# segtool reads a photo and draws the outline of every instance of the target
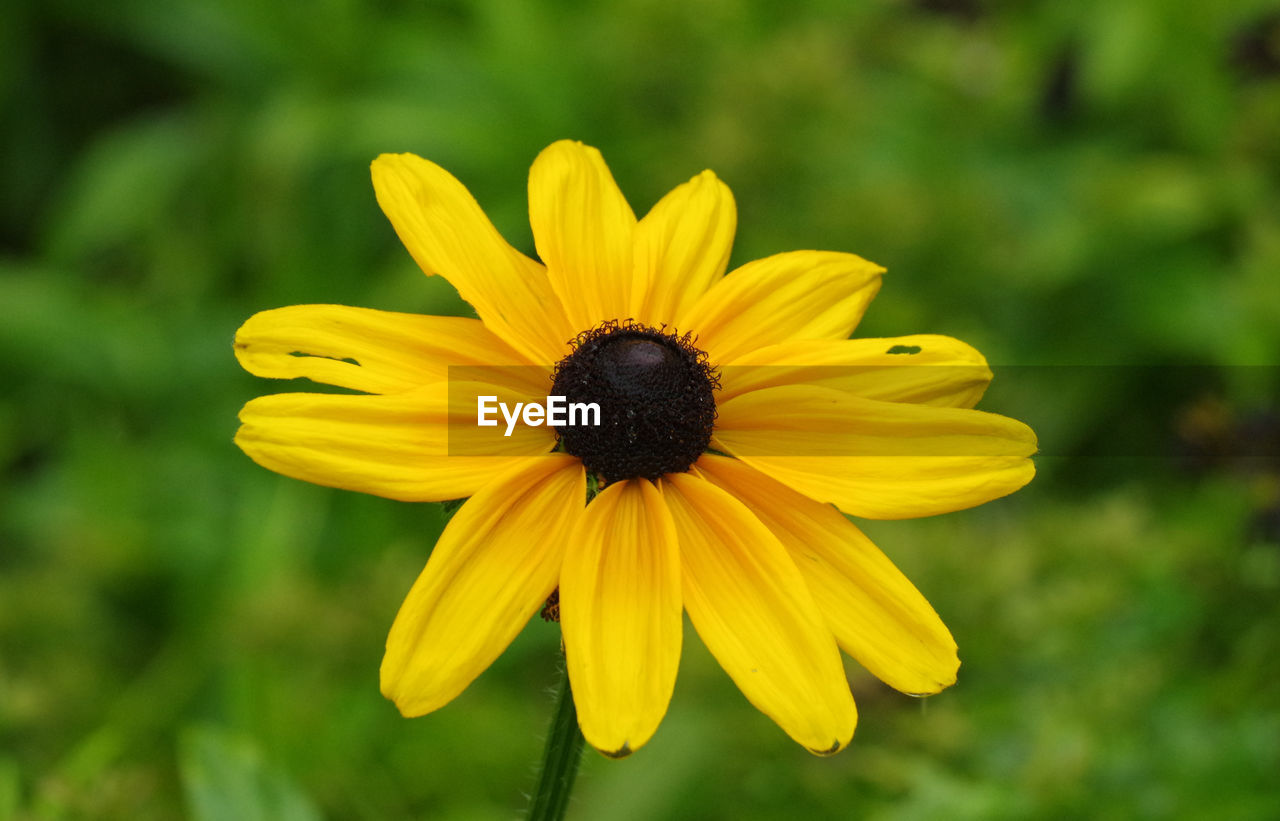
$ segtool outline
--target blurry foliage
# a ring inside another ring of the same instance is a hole
[[[192,818],[196,821],[317,821],[321,817],[303,795],[285,779],[267,770],[259,754],[251,745],[228,738],[223,734],[207,728],[189,730],[182,742],[182,772]]]
[[[801,246],[856,251],[891,268],[859,335],[945,332],[976,344],[996,365],[997,381],[983,407],[1028,420],[1042,436],[1041,476],[1027,491],[981,510],[918,522],[870,523],[866,528],[932,599],[957,636],[965,663],[957,687],[923,703],[890,692],[849,663],[862,718],[853,748],[832,759],[812,759],[746,704],[691,633],[672,709],[653,743],[623,764],[588,753],[574,812],[581,818],[1266,817],[1274,812],[1279,750],[1280,457],[1274,451],[1280,316],[1280,25],[1268,3],[1137,0],[1059,4],[976,0],[757,2],[321,2],[8,0],[0,33],[0,379],[0,818],[510,818],[529,786],[547,715],[557,636],[538,620],[457,702],[425,719],[404,721],[376,690],[385,631],[443,524],[443,511],[306,486],[257,469],[229,443],[240,404],[275,387],[240,372],[230,353],[231,334],[254,310],[321,301],[433,313],[469,311],[441,278],[422,278],[375,206],[366,164],[381,151],[416,151],[459,175],[514,245],[531,251],[523,181],[537,150],[566,135],[600,146],[638,212],[706,166],[730,183],[741,209],[735,262]]]

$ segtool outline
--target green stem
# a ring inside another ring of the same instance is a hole
[[[582,755],[584,740],[579,727],[566,664],[562,664],[562,675],[555,713],[547,740],[537,786],[528,813],[528,821],[560,821],[564,816]]]

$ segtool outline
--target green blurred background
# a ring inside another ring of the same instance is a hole
[[[982,407],[1028,420],[1041,435],[1040,477],[1024,492],[980,509],[922,521],[869,523],[866,529],[928,595],[957,637],[964,663],[957,686],[924,702],[897,695],[849,664],[862,719],[851,748],[830,760],[811,757],[745,701],[690,631],[671,711],[651,744],[621,763],[587,752],[571,816],[580,819],[1277,817],[1280,802],[1280,423],[1275,365],[1280,344],[1280,9],[1268,2],[911,0],[869,2],[523,2],[4,0],[0,65],[0,819],[510,819],[522,808],[550,711],[558,634],[538,621],[457,701],[425,719],[403,720],[377,690],[384,634],[442,525],[443,511],[310,486],[258,469],[231,444],[238,408],[251,397],[293,386],[254,379],[235,365],[231,335],[253,311],[290,304],[332,302],[429,313],[467,312],[445,281],[421,277],[374,203],[367,163],[381,151],[413,151],[440,163],[465,181],[512,244],[531,251],[524,180],[537,151],[563,136],[600,146],[637,211],[707,166],[732,186],[741,211],[734,263],[797,247],[855,251],[891,269],[859,335],[950,333],[984,350],[998,375]]]

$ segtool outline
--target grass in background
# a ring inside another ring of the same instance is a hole
[[[87,2],[14,0],[0,29],[0,381],[0,819],[507,818],[520,808],[549,714],[557,633],[537,620],[461,698],[427,718],[404,721],[376,690],[385,631],[443,524],[442,510],[311,487],[261,471],[230,444],[239,406],[271,386],[240,371],[230,353],[233,330],[255,310],[325,301],[431,314],[469,311],[442,279],[423,279],[376,208],[366,166],[381,151],[415,151],[458,174],[515,246],[531,250],[523,182],[536,151],[563,136],[599,145],[640,213],[674,185],[709,166],[731,185],[741,209],[735,263],[802,246],[857,252],[891,269],[861,335],[945,332],[977,345],[997,368],[986,408],[1028,421],[1042,436],[1041,476],[1025,492],[977,511],[866,529],[932,600],[958,639],[964,664],[957,686],[923,703],[893,693],[850,664],[862,720],[851,749],[832,759],[810,758],[746,703],[690,631],[671,713],[649,746],[621,764],[588,753],[571,815],[591,819],[1037,817],[1267,817],[1280,764],[1280,465],[1276,362],[1280,325],[1280,19],[1264,3],[1090,2],[1063,7],[966,0],[777,6],[752,2],[432,3]]]

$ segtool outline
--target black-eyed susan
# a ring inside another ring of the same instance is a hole
[[[422,715],[448,703],[488,667],[557,588],[567,664],[582,733],[607,755],[625,755],[651,738],[672,698],[682,640],[682,611],[747,698],[808,750],[829,755],[850,741],[857,717],[840,656],[841,648],[892,687],[910,694],[932,694],[953,683],[959,663],[953,638],[923,596],[844,514],[877,519],[925,516],[967,508],[1010,493],[1032,479],[1035,436],[1023,423],[972,409],[992,376],[981,354],[958,340],[930,334],[878,340],[849,338],[879,286],[883,269],[853,254],[810,251],[777,254],[725,273],[737,220],[729,189],[708,170],[674,189],[638,221],[596,149],[565,140],[542,151],[529,174],[529,210],[539,263],[507,245],[463,185],[443,169],[414,155],[382,155],[371,167],[378,202],[421,269],[448,278],[479,319],[410,315],[328,305],[296,306],[258,313],[241,328],[234,344],[243,367],[260,376],[309,379],[363,392],[351,395],[285,393],[247,403],[236,441],[258,464],[295,478],[412,502],[471,497],[452,517],[392,626],[381,672],[382,690],[406,716]],[[553,394],[600,407],[599,425],[482,427],[468,397],[537,404]]]

